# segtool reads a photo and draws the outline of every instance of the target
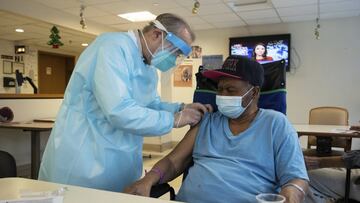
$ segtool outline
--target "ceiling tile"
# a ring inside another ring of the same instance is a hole
[[[134,23],[120,24],[110,25],[113,27],[117,29],[119,29],[119,31],[125,31],[137,29],[141,29],[146,25],[149,23],[141,22],[139,23]]]
[[[2,17],[1,16],[0,25],[1,26],[5,26],[16,25],[20,25],[24,24],[22,22],[18,20],[14,20],[10,18]]]
[[[222,14],[208,15],[200,16],[208,22],[211,23],[221,22],[232,21],[240,20],[239,16],[235,15],[237,14],[231,13],[225,13],[227,14]]]
[[[184,7],[179,7],[181,6],[174,8],[169,8],[165,10],[167,11],[165,12],[172,13],[176,14],[182,17],[189,17],[194,16],[194,15],[191,10]],[[153,8],[155,9],[151,9],[150,12],[154,13],[152,14],[158,15],[164,13],[164,10],[159,8]]]
[[[222,3],[222,0],[199,0],[200,5],[200,9],[201,8],[206,5],[217,4]],[[175,0],[176,3],[182,6],[187,7],[193,7],[194,3],[194,0]]]
[[[213,25],[217,28],[223,28],[234,27],[238,27],[246,25],[242,20],[239,20],[235,21],[221,22],[213,23]]]
[[[86,19],[90,17],[94,17],[101,16],[109,15],[109,13],[93,7],[89,6],[86,6],[83,13],[84,18]],[[73,8],[64,9],[65,12],[75,15],[80,17],[80,8],[75,7]]]
[[[226,13],[230,13],[233,11],[230,8],[223,3],[219,4],[211,4],[201,5],[199,9],[198,10],[198,14],[201,15],[217,14]],[[193,8],[191,7],[186,7],[191,10]]]
[[[360,0],[349,0],[351,1],[335,2],[329,3],[325,3],[320,5],[320,12],[323,13],[323,12],[325,13],[341,11],[352,10],[360,10]]]
[[[80,8],[81,3],[79,2],[81,1],[67,0],[60,0],[62,1],[56,0],[32,0],[52,8],[62,9],[63,8],[69,8],[76,7]]]
[[[179,7],[179,6],[176,2],[167,0],[143,0],[139,1],[135,1],[139,7],[146,5],[146,6],[150,6],[150,8],[157,9],[155,8],[163,9]]]
[[[206,24],[206,21],[202,18],[198,16],[192,16],[190,17],[184,17],[184,18],[186,21],[187,22],[191,25],[200,24]]]
[[[205,24],[199,24],[193,25],[191,26],[193,30],[200,30],[211,29],[215,28],[214,26],[207,23],[203,23]]]
[[[131,12],[135,12],[144,10],[143,8],[139,8],[139,6],[135,3],[134,2],[129,0],[124,0],[126,1],[117,2],[107,3],[96,5],[93,6],[93,7],[104,11],[109,12],[116,15],[119,14]]]
[[[115,2],[118,0],[81,0],[79,1],[83,2],[84,5],[93,5],[107,3]]]
[[[317,4],[317,0],[271,0],[272,4],[277,8],[290,7],[302,6],[312,4]]]
[[[317,9],[316,4],[312,5],[303,6],[293,7],[281,8],[277,9],[277,10],[281,18],[285,16],[289,16],[304,15],[310,15],[315,14],[317,13]]]
[[[305,15],[291,16],[287,16],[281,17],[281,20],[286,23],[293,22],[308,21],[312,21],[312,19],[315,23],[316,15],[317,14],[308,14],[310,15]]]
[[[231,1],[229,1],[228,4],[229,7],[236,12],[250,11],[255,10],[260,10],[269,9],[273,8],[273,7],[270,0],[265,3],[252,5],[236,6],[235,7],[235,2]]]
[[[248,25],[252,25],[267,24],[281,23],[281,20],[278,18],[265,18],[263,19],[250,19],[245,21]]]
[[[26,31],[24,32],[29,32],[41,34],[50,35],[51,24],[46,27],[42,27],[41,25],[37,24],[28,24],[26,25],[20,26]]]
[[[131,22],[127,20],[122,18],[115,15],[107,15],[105,16],[90,17],[88,18],[87,19],[98,23],[107,25],[114,24],[126,23],[130,23]]]
[[[0,35],[0,39],[12,40],[15,41],[27,39],[35,38],[39,38],[41,37],[37,35],[39,34],[33,33],[25,33],[27,34],[21,33],[13,33],[9,34],[4,34]]]
[[[325,13],[321,13],[320,18],[321,19],[329,19],[342,18],[346,17],[359,16],[360,14],[360,10],[353,10],[351,11],[347,11],[333,12]]]
[[[273,18],[278,17],[277,14],[274,9],[266,9],[264,10],[247,11],[245,12],[237,12],[240,17],[245,20],[256,19]]]

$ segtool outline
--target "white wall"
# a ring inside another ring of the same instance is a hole
[[[80,53],[65,52],[60,49],[56,49],[41,47],[41,48],[33,45],[29,45],[21,43],[21,45],[26,45],[26,53],[17,55],[23,57],[23,61],[20,63],[24,63],[25,71],[22,76],[27,76],[31,78],[36,86],[38,87],[38,50],[43,51],[51,53],[55,53],[75,56],[76,60]],[[15,42],[6,40],[0,40],[0,55],[6,55],[15,57],[14,47],[16,44]],[[15,93],[15,87],[11,87],[3,88],[3,77],[10,77],[15,78],[15,73],[9,74],[3,74],[3,61],[5,60],[0,58],[0,93]],[[33,89],[29,83],[25,81],[21,88],[21,93],[33,93]],[[14,61],[13,59],[9,61]],[[4,59],[8,61],[8,59]]]
[[[37,84],[37,50],[32,49],[34,48],[27,47],[27,51],[26,54],[24,54],[18,55],[23,57],[23,61],[24,65],[25,73],[22,74],[25,76],[30,76],[33,80],[36,86]],[[0,59],[0,93],[15,93],[15,87],[10,87],[4,88],[3,85],[3,77],[10,77],[15,78],[15,73],[9,74],[4,74],[3,71],[3,63],[4,59]],[[16,56],[15,55],[14,48],[15,44],[14,42],[5,40],[0,40],[0,55]],[[33,93],[33,89],[32,88],[28,82],[25,82],[21,88],[21,92],[24,93]],[[5,59],[6,61],[10,61],[14,62],[14,60],[11,60]]]
[[[289,120],[294,123],[307,123],[310,108],[318,106],[342,106],[349,110],[351,124],[357,123],[360,119],[360,92],[358,89],[360,86],[360,66],[358,62],[360,51],[360,16],[356,17],[321,21],[320,40],[315,40],[314,33],[315,22],[302,22],[286,24],[260,25],[238,28],[215,30],[205,30],[196,32],[197,39],[194,45],[200,45],[203,51],[203,55],[223,54],[225,59],[228,55],[229,37],[274,34],[291,33],[291,42],[292,48],[299,54],[299,58],[295,56],[293,49],[292,51],[292,66],[298,68],[287,74],[287,103],[288,107],[287,112]],[[193,90],[189,88],[186,92],[180,92],[185,96],[193,94]],[[173,137],[178,140],[184,135],[174,133]]]
[[[2,99],[0,102],[0,107],[7,106],[13,110],[14,114],[14,122],[21,121],[30,121],[36,118],[41,118],[56,117],[57,113],[63,99]],[[4,129],[0,129],[0,149],[8,152],[14,156],[18,165],[21,165],[30,163],[30,149],[31,143],[30,136],[30,132],[23,132],[22,130]],[[45,146],[49,133],[43,132],[41,135],[41,149],[43,150]]]

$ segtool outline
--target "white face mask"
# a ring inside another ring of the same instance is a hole
[[[226,96],[216,95],[216,103],[220,112],[227,117],[234,119],[240,117],[242,113],[246,110],[248,106],[252,103],[253,99],[249,102],[247,106],[245,107],[242,106],[242,102],[243,98],[255,87],[252,87],[251,89],[246,92],[243,96]]]

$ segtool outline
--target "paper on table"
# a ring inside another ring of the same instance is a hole
[[[24,198],[9,200],[0,200],[0,203],[63,203],[63,196],[54,196],[52,197],[44,197],[28,198]]]
[[[344,133],[349,134],[356,133],[358,132],[354,130],[344,129],[332,129],[331,132],[336,133]]]
[[[47,191],[35,192],[28,190],[21,190],[19,191],[20,195],[20,199],[4,200],[0,200],[0,203],[63,203],[63,198],[66,190],[67,192],[67,187],[62,187],[57,190],[51,191]]]

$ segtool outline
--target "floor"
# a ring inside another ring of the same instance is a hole
[[[144,172],[145,170],[150,171],[153,166],[157,162],[162,158],[168,154],[173,149],[170,149],[160,153],[158,152],[148,152],[144,151],[143,154],[143,162]],[[173,180],[174,181],[169,182],[170,186],[174,188],[176,194],[180,188],[182,181],[182,175]],[[169,194],[163,195],[165,196],[160,197],[160,199],[164,199],[169,200]],[[151,157],[149,156],[150,154],[151,156]]]

